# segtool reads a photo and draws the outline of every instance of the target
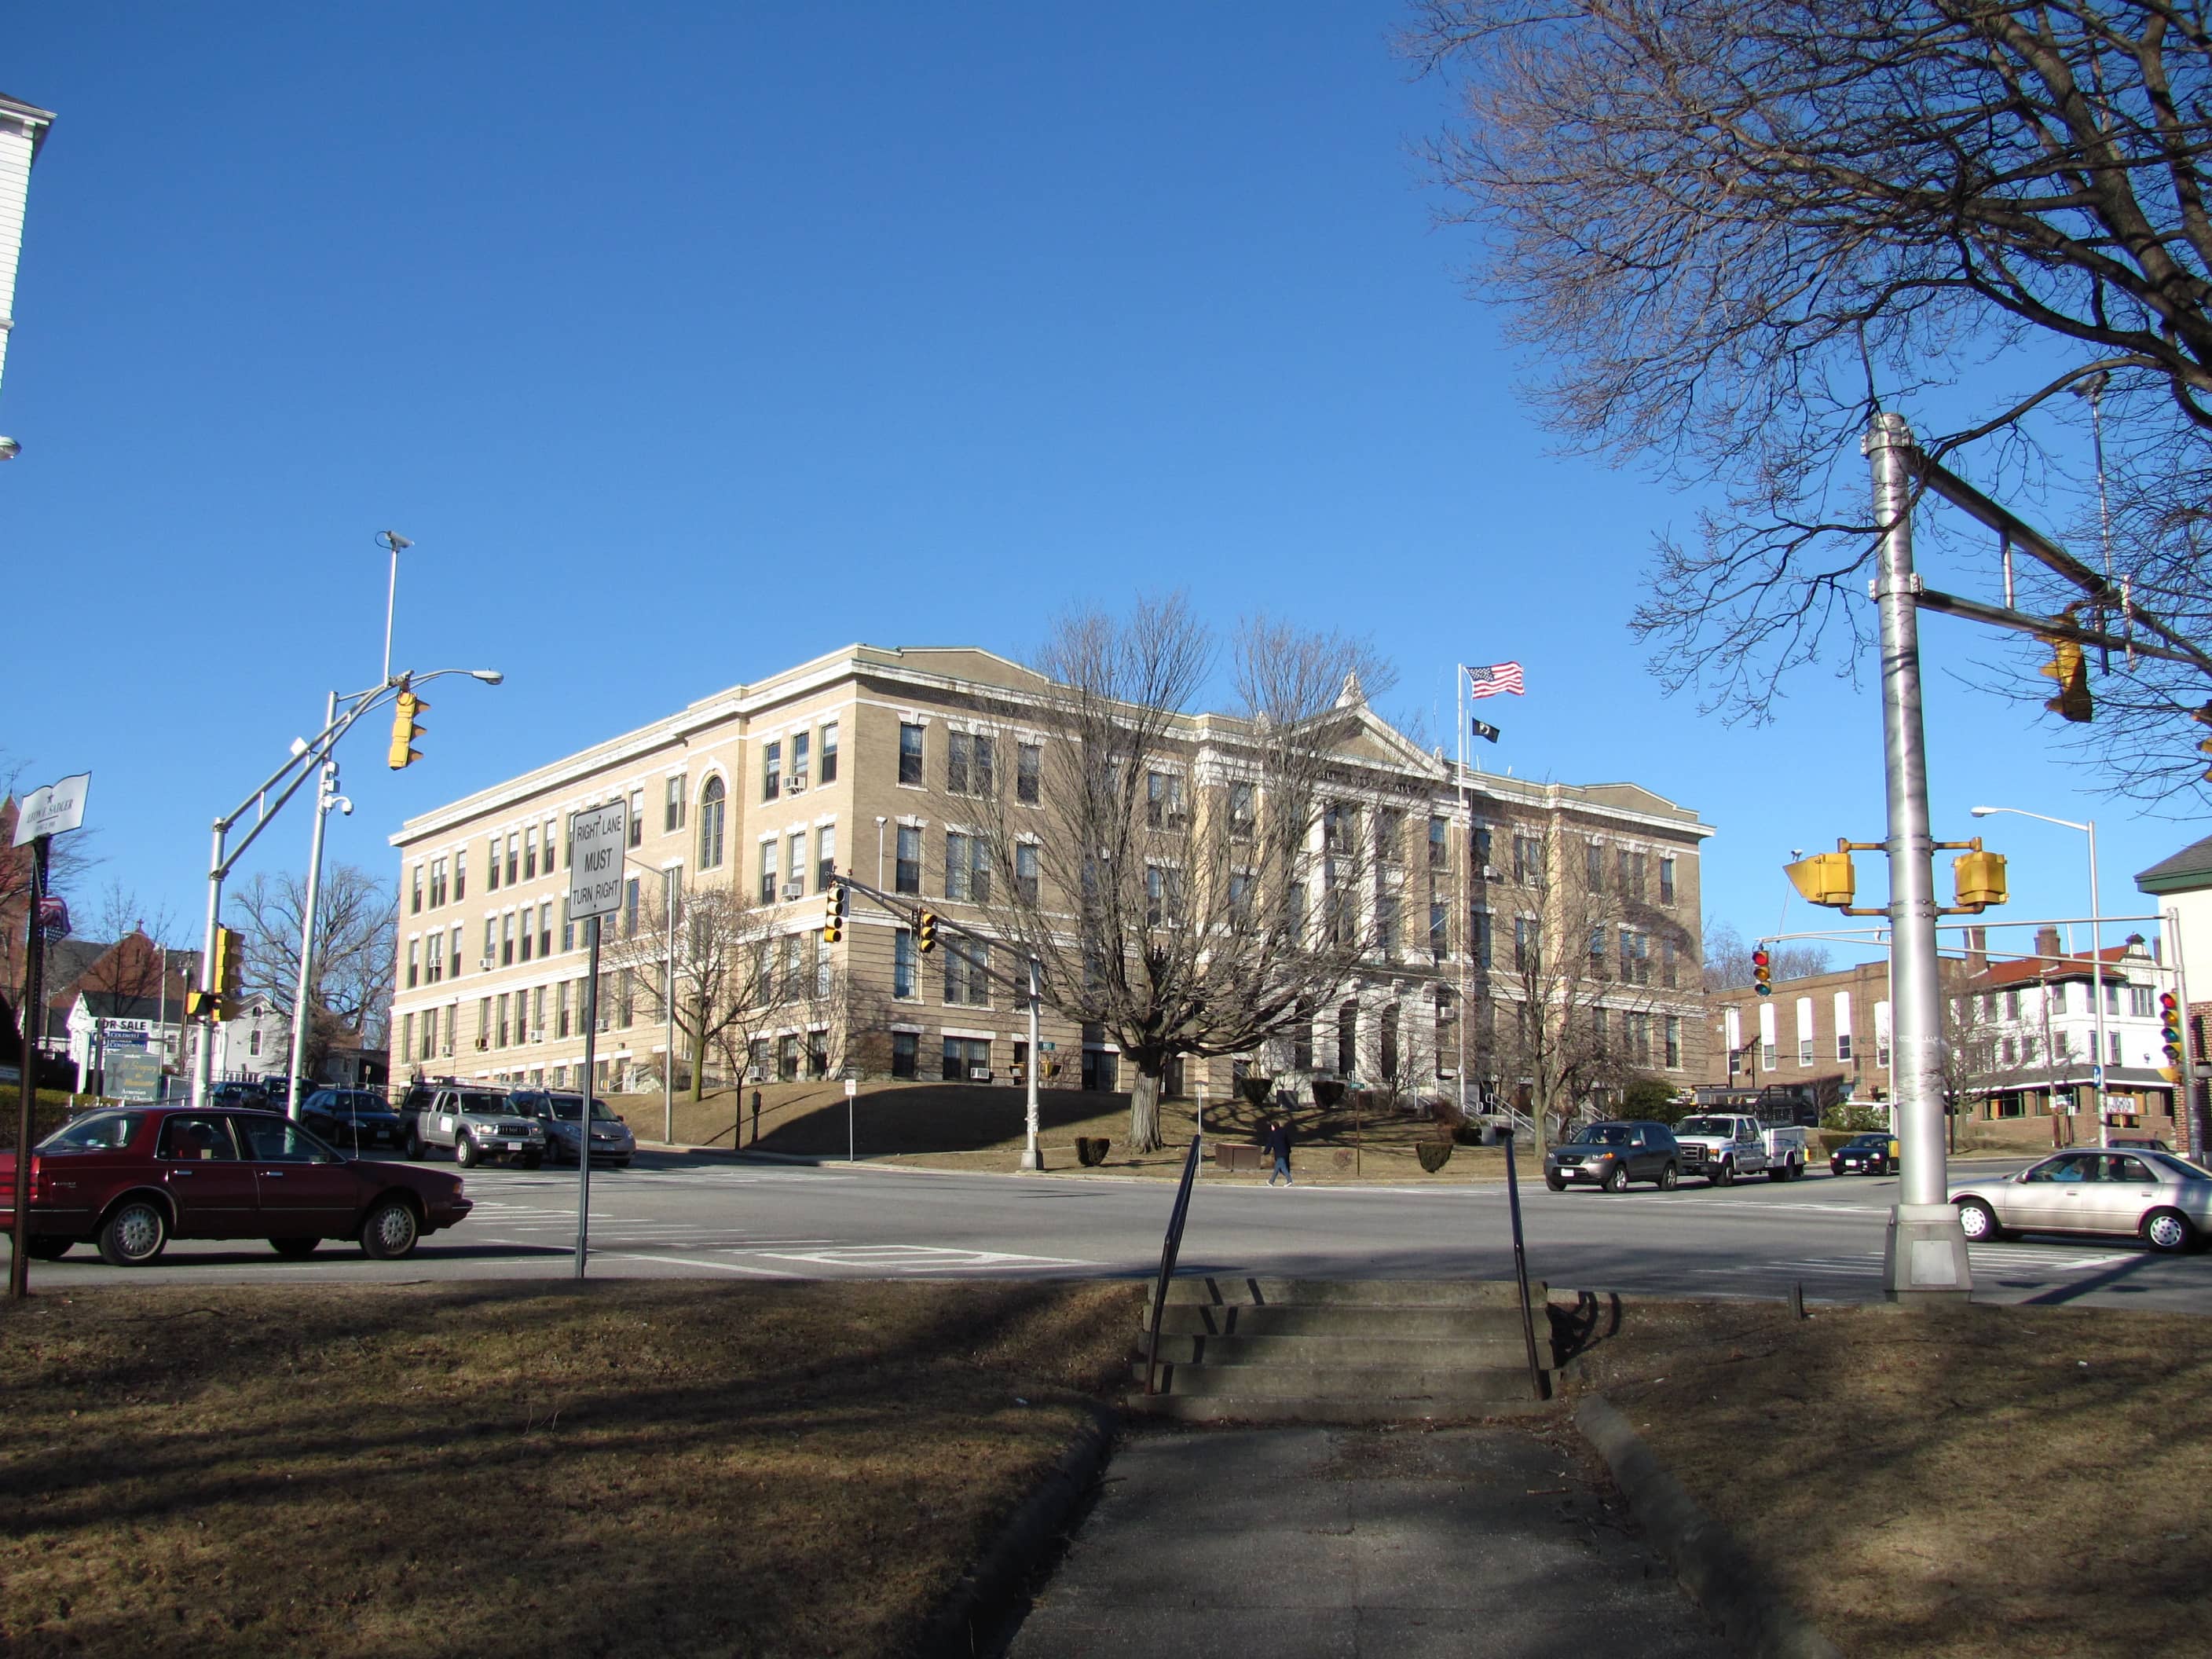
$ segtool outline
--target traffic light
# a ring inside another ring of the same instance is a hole
[[[219,1021],[235,1015],[242,986],[244,942],[237,930],[220,927],[216,929],[211,976],[214,990],[191,990],[187,998],[187,1016],[205,1017]]]
[[[1762,947],[1754,950],[1752,957],[1753,967],[1753,974],[1755,993],[1760,996],[1772,995],[1771,952]]]
[[[404,683],[396,699],[388,763],[391,769],[402,769],[422,757],[411,746],[417,738],[424,735],[424,729],[417,724],[417,716],[431,706],[408,689]]]
[[[2005,855],[1974,848],[1954,860],[1954,868],[1957,907],[1978,912],[1989,906],[2004,904],[2008,900]]]
[[[1819,853],[1784,866],[1785,872],[1802,897],[1814,905],[1837,908],[1850,907],[1855,896],[1855,870],[1848,852]]]
[[[924,909],[918,914],[916,932],[918,950],[922,954],[928,954],[936,948],[938,917],[933,912]]]
[[[2087,723],[2093,720],[2093,702],[2087,682],[2085,654],[2081,644],[2070,639],[2037,635],[2052,647],[2052,659],[2038,672],[2058,683],[2058,694],[2045,702],[2045,708],[2072,723]]]
[[[2179,1082],[2184,1062],[2182,1018],[2178,997],[2172,992],[2160,992],[2158,999],[2163,1063],[2160,1069],[2162,1076],[2168,1082]]]
[[[841,883],[833,883],[823,893],[824,908],[821,937],[824,943],[833,944],[840,942],[847,902],[847,890]]]

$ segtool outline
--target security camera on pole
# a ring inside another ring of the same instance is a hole
[[[568,863],[570,882],[568,898],[569,916],[586,921],[588,957],[584,1006],[584,1050],[580,1092],[583,1103],[580,1119],[578,1209],[574,1277],[585,1278],[588,1245],[590,1132],[596,1074],[596,1047],[602,918],[616,912],[622,903],[625,879],[626,804],[619,799],[608,805],[580,811],[572,817]]]

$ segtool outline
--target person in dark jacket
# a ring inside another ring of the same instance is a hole
[[[1262,1144],[1273,1156],[1273,1170],[1267,1184],[1275,1185],[1278,1176],[1286,1184],[1294,1184],[1290,1168],[1291,1133],[1285,1121],[1279,1116],[1271,1122],[1262,1138]]]

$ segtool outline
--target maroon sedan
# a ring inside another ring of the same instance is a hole
[[[266,1238],[282,1256],[305,1258],[325,1239],[357,1238],[371,1257],[388,1260],[408,1256],[422,1237],[463,1220],[472,1207],[459,1176],[405,1164],[348,1158],[281,1115],[260,1111],[151,1107],[99,1110],[77,1117],[37,1145],[32,1158],[28,1250],[37,1259],[58,1259],[76,1244],[92,1242],[114,1266],[144,1265],[159,1257],[169,1239]],[[0,1152],[0,1214],[14,1231],[15,1154]]]

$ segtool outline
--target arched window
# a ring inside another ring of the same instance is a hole
[[[700,796],[698,818],[699,846],[699,862],[702,868],[717,868],[722,864],[724,850],[725,788],[720,777],[711,777],[705,785]]]

